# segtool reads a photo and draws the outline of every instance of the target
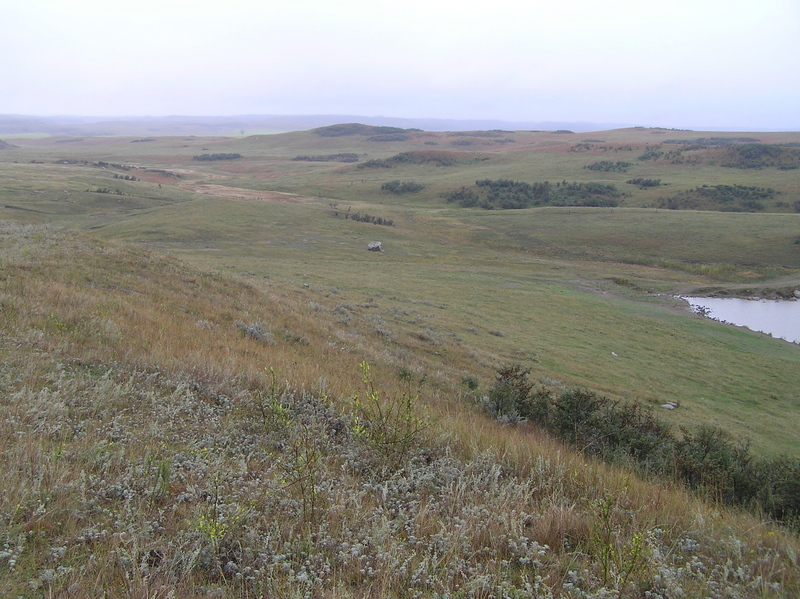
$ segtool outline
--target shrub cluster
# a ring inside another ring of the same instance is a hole
[[[471,153],[457,152],[442,150],[423,150],[421,151],[413,151],[403,152],[385,159],[375,159],[367,161],[358,165],[358,168],[391,168],[399,164],[433,164],[437,166],[452,166],[460,162],[470,162],[478,160],[484,160],[487,158]]]
[[[545,387],[535,385],[530,379],[530,372],[517,364],[499,368],[495,383],[483,401],[487,411],[500,420],[513,422],[524,419],[537,424],[583,453],[599,457],[613,463],[629,465],[646,475],[667,476],[720,502],[762,512],[795,528],[800,528],[800,460],[781,457],[772,459],[755,457],[750,451],[748,444],[740,442],[721,429],[705,426],[693,431],[681,428],[679,435],[640,403],[629,404],[613,401],[586,389],[566,388],[557,394]]]
[[[748,137],[711,137],[709,138],[685,139],[678,139],[666,140],[662,143],[667,144],[693,146],[731,146],[746,143],[755,143],[760,141],[760,139]]]
[[[388,126],[374,126],[357,123],[347,123],[321,127],[313,130],[314,133],[323,137],[334,137],[356,135],[382,135],[402,133],[406,131],[406,129]]]
[[[643,153],[638,157],[638,160],[643,161],[656,160],[664,156],[665,152],[659,149],[661,146],[656,146],[654,147],[647,147]]]
[[[758,169],[766,167],[774,167],[783,170],[790,170],[800,168],[800,150],[794,148],[772,144],[748,143],[729,147],[722,162],[722,166],[733,168],[748,169]]]
[[[358,154],[354,153],[336,153],[338,154],[318,155],[300,155],[291,159],[294,161],[329,162],[340,162],[351,163],[358,162],[359,158]]]
[[[238,159],[244,157],[238,153],[215,153],[213,154],[203,154],[194,156],[192,160],[199,161],[214,161],[229,160]]]
[[[617,199],[621,194],[614,185],[591,182],[579,183],[558,182],[554,185],[547,181],[534,183],[518,182],[506,179],[491,180],[486,179],[476,181],[475,188],[462,188],[442,195],[449,202],[457,202],[465,207],[480,207],[486,209],[518,209],[544,205],[561,206],[617,206]]]
[[[688,190],[667,198],[661,198],[656,207],[672,209],[705,209],[735,212],[751,212],[763,209],[762,200],[769,200],[774,199],[778,192],[772,188],[736,185],[702,185]]]
[[[406,141],[412,138],[410,134],[404,133],[388,133],[386,134],[381,134],[372,136],[367,138],[366,141],[379,142],[385,142]]]
[[[388,160],[380,159],[372,159],[359,164],[357,168],[361,169],[368,168],[392,168],[396,165],[394,163]]]
[[[180,175],[171,171],[166,170],[162,169],[148,168],[144,170],[146,172],[153,173],[163,175],[163,176],[174,177],[180,178]]]
[[[661,179],[635,178],[626,181],[627,184],[637,185],[642,188],[652,187],[656,187],[661,185]]]
[[[407,181],[393,180],[383,184],[381,187],[381,191],[387,191],[396,194],[400,194],[415,193],[421,191],[425,187],[424,185],[414,181]]]
[[[392,219],[386,219],[382,217],[378,216],[371,215],[366,213],[362,214],[359,212],[349,215],[349,219],[359,222],[365,222],[379,225],[390,226],[394,226],[394,223]]]
[[[594,171],[611,172],[626,172],[629,167],[633,164],[625,161],[610,161],[604,160],[602,161],[598,161],[588,165],[584,166],[584,168]]]
[[[108,188],[103,187],[99,187],[92,192],[96,193],[108,194],[117,195],[126,195],[121,190],[117,189],[113,190]],[[85,190],[89,192],[93,190]]]

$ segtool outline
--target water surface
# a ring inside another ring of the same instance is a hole
[[[752,330],[762,332],[795,343],[800,343],[800,301],[784,300],[755,300],[732,298],[683,297],[692,307],[696,311],[716,320],[746,327]]]

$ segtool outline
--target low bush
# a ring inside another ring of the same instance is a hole
[[[705,425],[692,432],[682,428],[677,436],[668,425],[639,403],[627,404],[613,401],[583,388],[567,388],[556,394],[546,387],[534,385],[529,372],[517,364],[500,367],[494,384],[483,401],[485,409],[496,419],[506,422],[517,422],[523,419],[536,424],[583,453],[596,456],[612,463],[629,465],[646,476],[669,477],[720,503],[744,507],[757,512],[761,511],[793,528],[800,528],[800,460],[787,458],[758,458],[751,453],[748,444],[734,439],[727,431]]]

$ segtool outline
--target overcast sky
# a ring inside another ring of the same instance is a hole
[[[128,115],[345,114],[520,121],[584,121],[684,128],[727,127],[742,130],[800,130],[800,0],[267,0],[0,0],[0,114],[53,115]]]

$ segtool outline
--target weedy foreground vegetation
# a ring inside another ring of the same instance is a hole
[[[716,143],[650,146],[644,132],[603,132],[604,140],[583,141],[563,133],[475,132],[469,136],[341,127],[271,138],[159,139],[16,140],[4,151],[0,243],[0,398],[3,492],[0,501],[0,592],[3,596],[256,597],[786,597],[800,594],[793,507],[776,521],[755,501],[748,512],[726,506],[728,488],[703,479],[691,491],[675,480],[634,472],[629,453],[593,451],[609,439],[578,419],[560,436],[560,397],[594,398],[605,406],[681,402],[662,423],[688,441],[699,438],[698,420],[753,440],[753,459],[796,453],[798,347],[686,314],[670,293],[703,287],[733,293],[788,294],[796,285],[798,217],[791,209],[793,145],[767,152]],[[688,193],[705,184],[771,188],[759,214],[648,209],[661,186],[630,185],[616,207],[557,206],[510,210],[461,207],[441,196],[484,180],[594,182],[621,187],[633,177],[659,178]],[[355,212],[392,220],[393,227],[351,218]],[[367,253],[364,246],[379,235],[388,252]],[[583,168],[605,159],[613,170]]]

